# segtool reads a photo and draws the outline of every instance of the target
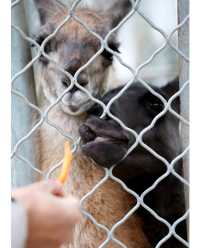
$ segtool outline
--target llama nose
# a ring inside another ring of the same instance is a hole
[[[78,77],[78,80],[77,81],[79,84],[80,85],[83,87],[87,86],[88,82],[88,78],[86,74],[85,73],[81,73]]]
[[[79,76],[77,81],[79,85],[83,87],[87,86],[88,82],[88,81],[85,75],[81,75]],[[63,80],[62,81],[62,82],[65,87],[69,87],[70,83],[70,80],[65,79]],[[75,85],[74,85],[72,89],[68,92],[73,93],[74,93],[78,90],[80,89]]]
[[[86,80],[82,80],[84,79],[80,80],[79,78],[78,83],[79,85],[83,87],[85,87],[88,83],[88,81]],[[64,79],[62,81],[63,86],[67,88],[68,87],[70,86],[70,80]],[[68,92],[73,93],[74,93],[78,90],[80,89],[75,85],[70,89],[70,91]]]
[[[85,87],[88,83],[85,81],[80,81],[82,82],[78,81],[78,84],[83,87]],[[78,90],[80,89],[75,85],[73,87],[69,92],[74,93]]]
[[[73,59],[65,68],[65,70],[71,74],[73,77],[79,68],[80,68],[81,64],[80,60],[76,59]],[[88,80],[87,76],[85,72],[81,72],[78,76],[77,81],[80,86],[84,87],[88,84]],[[79,89],[77,88],[79,87],[75,86],[69,91],[72,93],[76,92]],[[64,83],[68,80],[63,80],[64,84],[64,85],[69,86],[69,81],[68,83]]]

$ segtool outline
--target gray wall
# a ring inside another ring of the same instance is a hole
[[[12,135],[12,150],[16,142],[21,138],[28,132],[35,121],[35,112],[30,109],[18,96],[12,94]],[[27,41],[25,41],[15,29],[12,29],[12,46],[11,50],[12,54],[12,77],[18,72],[31,60],[30,51],[30,47]],[[32,169],[25,163],[15,157],[12,161],[12,187],[20,186],[28,184],[32,182],[36,179],[36,176]],[[14,84],[14,88],[18,90],[26,96],[31,102],[35,104],[34,85],[32,68],[31,68],[16,80]],[[24,12],[23,1],[12,9],[12,24],[20,27],[23,31],[27,33],[26,22]],[[25,142],[19,150],[20,154],[22,155],[30,161],[35,165],[37,164],[35,160],[34,151],[35,150],[34,137]]]

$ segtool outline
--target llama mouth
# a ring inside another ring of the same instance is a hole
[[[99,165],[108,168],[117,163],[123,158],[126,153],[128,148],[127,144],[123,141],[114,139],[109,137],[96,137],[95,139],[86,143],[82,145],[82,151],[86,156],[91,158]]]
[[[80,125],[79,132],[81,136],[83,143],[81,147],[84,154],[89,157],[93,159],[96,163],[107,168],[121,160],[126,153],[128,148],[129,140],[127,136],[123,131],[119,132],[119,128],[116,129],[104,120],[97,121],[94,126],[94,119],[86,124]],[[104,124],[108,124],[100,127],[99,123]]]
[[[78,105],[70,104],[72,103],[67,103],[62,101],[61,104],[61,106],[64,112],[70,115],[78,115],[84,113],[90,108],[93,103],[89,100],[86,101]]]
[[[107,137],[101,137],[99,136],[97,137],[93,140],[90,141],[86,143],[83,143],[82,148],[84,149],[88,149],[95,145],[102,145],[100,144],[104,145],[103,144],[109,145],[108,144],[112,145],[110,144],[121,145],[126,145],[126,143],[121,140],[117,140],[113,138]]]
[[[108,126],[107,130],[105,125],[105,128],[99,128],[99,126],[92,123],[86,123],[88,124],[84,124],[79,128],[79,132],[82,139],[84,146],[85,144],[94,143],[110,142],[117,143],[121,143],[128,144],[129,142],[129,138],[127,134],[122,131],[123,132],[119,132],[119,130],[115,130],[115,128],[111,129],[111,128],[108,124],[107,128]]]

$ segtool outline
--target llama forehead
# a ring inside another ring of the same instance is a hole
[[[90,12],[92,11],[86,9],[83,9],[75,11],[74,15],[75,17],[71,17],[64,23],[60,29],[61,33],[65,36],[66,35],[73,37],[71,38],[75,38],[88,37],[90,33],[91,40],[93,36],[93,38],[98,39],[85,28],[79,21],[75,19],[77,17],[81,21],[90,29],[104,38],[107,33],[109,30],[109,19],[105,16],[97,14],[95,11]],[[47,25],[54,24],[55,28],[65,20],[68,16],[68,11],[66,10],[67,11],[62,11],[55,14]]]
[[[53,38],[52,37],[52,42],[55,42],[57,47],[64,56],[66,55],[69,57],[79,58],[82,57],[87,57],[87,60],[95,54],[101,47],[101,43],[99,39],[94,35],[83,27],[79,22],[72,18],[71,18],[61,27]],[[104,37],[106,33],[106,27],[102,24],[102,19],[94,14],[87,11],[76,12],[78,17],[80,12],[80,17],[86,24],[92,28],[90,29],[98,33],[102,37]],[[65,19],[65,14],[67,17],[67,13],[60,15],[55,15],[49,23],[42,27],[40,32],[42,36],[47,36],[53,32],[61,22]],[[85,63],[88,61],[83,61]]]
[[[62,65],[64,69],[68,70],[69,68],[78,70],[81,66],[85,65],[93,55],[97,52],[100,47],[101,46],[98,47],[94,45],[86,44],[83,42],[76,42],[78,41],[71,39],[67,39],[69,40],[58,41],[56,47],[58,48],[50,54],[50,57]],[[98,58],[96,58],[94,63],[92,63],[93,67],[96,66],[101,66],[98,62],[101,57],[99,55]],[[91,69],[91,64],[87,67]]]
[[[84,57],[95,53],[100,49],[101,45],[99,40],[95,37],[89,33],[83,33],[79,28],[73,30],[73,33],[67,32],[63,32],[61,29],[60,32],[56,38],[57,46],[61,48],[62,48],[63,52],[69,54],[67,55],[79,56]]]

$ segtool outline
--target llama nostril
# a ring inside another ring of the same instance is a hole
[[[81,85],[83,87],[87,86],[88,82],[87,80],[80,80],[78,81],[79,85]]]
[[[77,81],[80,86],[84,87],[88,85],[88,79],[87,74],[83,72],[84,73],[81,73],[78,77]]]
[[[75,84],[69,92],[72,93],[74,93],[79,90],[80,90]],[[85,82],[87,83],[81,83],[79,82],[77,83],[83,87],[84,87],[89,83]]]
[[[78,90],[79,90],[77,86],[76,88],[75,84],[69,91],[72,95],[74,93]]]
[[[83,143],[87,143],[95,139],[96,138],[96,134],[86,125],[84,124],[80,126],[79,129],[79,133],[81,136]]]

